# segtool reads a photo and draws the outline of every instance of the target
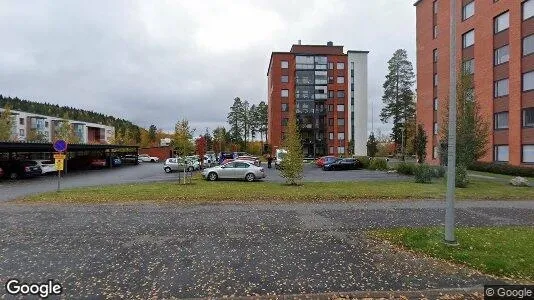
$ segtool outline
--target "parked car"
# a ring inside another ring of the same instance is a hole
[[[186,156],[185,158],[187,162],[193,166],[194,170],[200,170],[200,166],[199,157],[198,155],[193,155],[195,156]]]
[[[57,171],[55,164],[55,162],[51,160],[35,160],[35,161],[39,167],[40,166],[42,170],[42,174],[52,173]]]
[[[90,167],[93,168],[102,168],[106,167],[106,159],[100,158],[91,158],[90,163]]]
[[[135,164],[139,164],[140,161],[141,163],[141,159],[136,155],[125,155],[121,157],[121,162],[127,164],[125,163]]]
[[[316,160],[316,162],[315,162],[318,167],[322,168],[325,164],[329,164],[339,159],[334,156],[323,156]]]
[[[112,167],[117,167],[122,165],[122,161],[119,157],[113,156],[115,157],[107,157],[106,160],[106,166],[109,166],[110,160],[112,164]]]
[[[137,157],[143,162],[159,162],[159,158],[154,156],[150,156],[147,154],[141,154]]]
[[[280,169],[281,168],[281,164],[284,158],[287,154],[287,150],[281,149],[277,149],[275,153],[275,167],[276,169]]]
[[[192,172],[194,170],[194,166],[187,160],[185,160],[181,158],[169,158],[164,162],[163,169],[166,173],[170,173],[176,171],[183,172],[185,168],[188,172]]]
[[[42,173],[42,169],[36,164],[38,163],[34,161],[22,160],[9,160],[7,161],[1,161],[0,166],[2,169],[4,174],[3,176],[11,179],[26,178],[40,176]]]
[[[236,159],[224,159],[224,161],[219,165],[224,165],[228,163],[232,162]]]
[[[4,177],[4,172],[2,168],[0,166],[0,178]]]
[[[257,166],[261,166],[261,162],[260,162],[259,158],[251,156],[240,156],[236,159],[241,160],[245,160],[253,162],[253,164]]]
[[[323,170],[325,171],[340,170],[354,170],[363,168],[363,164],[357,159],[351,158],[346,158],[344,159],[338,159],[332,163],[326,164],[323,166]]]
[[[201,173],[203,177],[211,181],[215,181],[219,179],[243,179],[249,182],[256,181],[254,180],[265,178],[266,176],[264,168],[256,166],[250,161],[236,160],[223,165],[205,169]]]

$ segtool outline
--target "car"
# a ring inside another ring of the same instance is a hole
[[[4,175],[4,172],[2,168],[0,166],[0,177],[1,179]]]
[[[241,160],[245,160],[253,162],[255,166],[261,166],[261,162],[260,161],[257,157],[249,156],[240,156],[236,159]]]
[[[325,164],[329,164],[337,160],[338,158],[334,156],[325,156],[321,157],[315,161],[316,166],[322,168]]]
[[[102,168],[106,167],[106,159],[100,158],[91,158],[90,161],[90,167],[93,168]]]
[[[109,166],[110,160],[112,164],[112,167],[118,167],[122,165],[122,160],[118,157],[114,156],[112,157],[107,157],[106,160],[106,166]]]
[[[5,161],[1,161],[0,166],[3,170],[4,176],[10,179],[27,178],[34,177],[42,175],[42,171],[41,167],[39,167],[35,161],[23,160],[9,160]]]
[[[170,173],[174,171],[176,171],[183,172],[185,168],[188,172],[192,172],[194,170],[194,166],[187,160],[185,160],[181,158],[169,158],[164,162],[163,169],[166,173]]]
[[[51,160],[35,160],[36,163],[37,161],[37,165],[41,167],[42,171],[42,174],[53,173],[57,171],[55,164],[55,162]]]
[[[342,170],[354,170],[363,168],[363,164],[357,159],[351,158],[345,158],[343,159],[338,159],[332,163],[326,164],[323,166],[323,170],[325,171]]]
[[[252,161],[238,160],[233,161],[223,165],[205,169],[201,172],[202,176],[206,179],[210,181],[214,181],[222,179],[240,179],[244,180],[248,182],[252,182],[258,179],[261,179],[266,177],[265,171],[263,167],[259,167],[254,165]]]
[[[283,149],[277,149],[275,153],[275,168],[277,169],[281,169],[281,164],[284,158],[287,154],[287,150]]]
[[[147,154],[141,154],[137,157],[143,162],[159,162],[159,158],[158,157],[150,156]]]
[[[125,155],[121,157],[121,162],[125,164],[129,163],[130,164],[139,164],[140,161],[141,163],[141,159],[136,155]]]
[[[219,165],[224,165],[228,163],[232,162],[236,159],[230,159],[226,158],[228,159],[224,159],[222,163]]]

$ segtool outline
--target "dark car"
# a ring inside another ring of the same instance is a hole
[[[322,168],[324,165],[333,163],[334,162],[338,159],[334,156],[323,156],[325,157],[320,157],[320,158],[315,161],[317,162],[315,162],[318,167]]]
[[[323,170],[327,171],[338,170],[354,170],[363,168],[363,165],[359,160],[351,158],[347,158],[343,159],[339,159],[331,163],[323,165]]]
[[[110,160],[112,163],[112,167],[117,167],[122,165],[122,160],[118,157],[115,156],[111,157],[107,157],[106,160],[106,166],[109,166]]]
[[[122,163],[127,164],[139,164],[139,159],[138,155],[125,155],[120,158]]]
[[[3,170],[4,175],[3,176],[11,179],[26,178],[34,177],[42,175],[42,169],[36,164],[38,163],[34,161],[18,160],[10,160],[8,161],[1,161],[0,166]]]

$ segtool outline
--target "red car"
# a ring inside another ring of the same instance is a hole
[[[4,173],[3,169],[1,167],[0,169],[0,178],[3,177]]]
[[[106,161],[105,159],[97,158],[92,158],[90,162],[90,166],[93,168],[104,168],[106,165]]]
[[[316,165],[321,168],[324,167],[325,164],[328,164],[334,162],[337,158],[334,156],[323,156],[325,157],[321,157],[315,161]]]

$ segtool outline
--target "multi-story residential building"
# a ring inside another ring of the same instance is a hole
[[[298,44],[292,46],[290,52],[272,52],[267,74],[268,78],[268,141],[273,151],[281,146],[285,132],[290,112],[295,111],[299,122],[303,146],[304,156],[315,157],[326,155],[344,155],[351,152],[357,155],[366,155],[367,127],[367,59],[368,51],[353,51],[343,52],[343,46],[334,46],[331,41],[324,45],[301,45],[300,40]],[[347,148],[354,142],[352,152]]]
[[[455,53],[458,69],[473,74],[474,94],[480,106],[482,115],[492,124],[487,154],[481,160],[486,161],[506,162],[515,165],[530,164],[534,162],[534,0],[456,0],[458,10],[454,12],[457,26],[457,48]],[[450,2],[442,0],[420,0],[415,2],[417,17],[417,121],[423,124],[428,135],[427,158],[431,163],[438,164],[439,128],[443,125],[441,115],[448,100],[450,72]]]
[[[28,136],[31,132],[40,134],[40,136],[44,136],[47,142],[55,141],[59,126],[60,126],[63,119],[59,118],[19,111],[11,110],[13,123],[12,132],[12,139],[18,141],[27,141]],[[99,124],[69,120],[70,123],[73,127],[74,131],[82,143],[89,144],[103,144],[110,143],[115,138],[115,131],[114,127]],[[4,110],[0,107],[0,112]]]

